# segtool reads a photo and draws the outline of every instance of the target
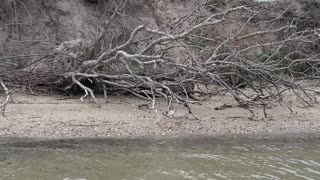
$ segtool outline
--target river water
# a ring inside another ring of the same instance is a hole
[[[19,180],[40,180],[44,179],[61,180],[110,180],[114,179],[139,180],[178,180],[188,179],[192,180],[201,179],[209,180],[218,179],[234,179],[238,180],[245,179],[297,179],[315,180],[320,179],[320,140],[319,136],[310,135],[306,136],[295,135],[291,136],[271,138],[262,136],[258,137],[192,137],[165,139],[146,138],[134,139],[92,139],[37,141],[28,141],[14,140],[0,145],[0,180],[10,179]]]

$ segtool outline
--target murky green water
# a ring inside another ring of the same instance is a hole
[[[26,142],[4,143],[0,146],[0,179],[28,180],[41,179],[74,180],[97,180],[104,179],[109,180],[113,179],[162,180],[171,179],[175,180],[186,179],[266,179],[320,179],[320,138],[312,136],[306,137],[287,137],[266,139],[262,138],[248,138],[244,137],[238,138],[231,137],[211,138],[190,138],[166,140],[162,139],[112,139],[80,140],[69,140],[34,142]]]

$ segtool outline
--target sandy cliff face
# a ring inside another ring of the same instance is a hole
[[[50,51],[56,45],[67,41],[81,39],[92,41],[101,31],[103,22],[109,18],[113,13],[118,1],[69,0],[46,0],[32,1],[26,0],[14,1],[0,0],[0,56],[7,56],[21,54],[44,54]],[[114,33],[118,43],[124,42],[129,36],[131,31],[139,25],[145,24],[149,27],[155,29],[162,29],[169,32],[170,28],[166,28],[191,12],[197,5],[201,1],[195,0],[129,0],[125,12],[121,19],[116,21],[113,26],[109,28],[107,37],[111,37]],[[299,28],[319,26],[319,16],[317,12],[320,6],[316,1],[311,1],[298,0],[290,2],[294,6],[293,11],[287,13],[287,18],[294,18],[305,12],[310,12],[304,17],[307,21],[300,23]],[[225,23],[223,26],[210,28],[208,32],[210,37],[215,37],[221,32],[233,32],[233,27]],[[234,5],[241,5],[251,3],[254,1],[232,0],[219,1],[217,0],[210,0],[218,7],[225,8],[228,2]],[[276,15],[279,9],[285,9],[289,3],[285,2],[265,17],[260,18],[267,18],[271,15]],[[23,66],[25,59],[15,58],[17,66]],[[250,42],[242,42],[238,45],[245,46],[250,45]],[[249,32],[259,29],[256,26],[246,30]],[[208,13],[214,13],[212,8]],[[269,6],[265,1],[263,5]],[[189,24],[185,22],[185,27]]]
[[[57,17],[60,24],[61,30],[61,31],[70,33],[73,36],[69,36],[69,38],[76,39],[92,39],[98,33],[99,27],[98,28],[99,23],[95,17],[94,17],[96,13],[94,12],[93,8],[87,8],[84,3],[79,3],[79,1],[77,0],[73,0],[63,1],[61,0],[56,2],[56,4],[57,10],[61,12],[61,14]]]
[[[154,13],[154,17],[156,20],[158,26],[161,27],[165,27],[177,21],[184,16],[186,16],[199,2],[192,0],[187,1],[183,0],[153,0],[152,7]]]
[[[102,5],[95,1],[83,0],[70,0],[66,1],[62,0],[41,0],[34,3],[31,1],[22,1],[14,4],[9,1],[1,0],[0,15],[0,19],[1,23],[23,22],[25,25],[21,25],[19,32],[16,31],[18,25],[11,25],[0,29],[1,39],[5,41],[5,36],[18,33],[20,37],[12,37],[15,38],[26,39],[31,38],[30,32],[35,33],[36,29],[32,29],[29,25],[35,25],[42,26],[43,35],[48,36],[58,41],[63,41],[80,38],[83,39],[91,39],[97,34],[101,27],[102,20],[106,20],[112,13],[116,5],[115,3],[109,3]],[[145,23],[149,26],[156,29],[167,26],[181,17],[185,15],[194,7],[197,2],[193,0],[189,1],[179,0],[129,0],[127,6],[125,20],[125,26],[129,27],[133,27],[139,24]],[[16,10],[16,12],[12,12],[12,10]]]
[[[16,40],[20,40],[34,38],[31,34],[39,33],[38,38],[50,38],[61,42],[68,40],[80,38],[85,39],[91,39],[96,36],[101,27],[102,20],[106,20],[112,13],[117,4],[111,1],[71,0],[66,1],[62,0],[48,0],[30,1],[24,0],[14,3],[9,3],[12,1],[0,0],[1,4],[0,11],[0,23],[10,24],[11,23],[19,23],[0,27],[0,39],[5,40],[7,36],[12,37]],[[156,29],[165,27],[175,22],[192,11],[200,1],[196,0],[129,0],[126,9],[126,16],[123,17],[126,28],[132,28],[144,22],[149,26]],[[297,12],[303,11],[303,7],[302,3],[294,3],[297,8]],[[225,6],[225,1],[217,1],[218,6]],[[237,0],[233,0],[237,3],[232,4],[244,4],[244,2]],[[215,3],[216,0],[211,0]]]
[[[76,38],[87,39],[92,39],[98,32],[101,27],[101,23],[108,18],[104,13],[111,14],[112,8],[108,9],[99,9],[96,7],[100,4],[91,3],[87,1],[69,0],[71,1],[57,0],[53,5],[58,13],[57,18],[62,33],[64,32],[69,35],[64,37],[63,33],[61,35],[62,37],[76,39]],[[132,29],[139,25],[146,23],[151,28],[157,29],[166,27],[180,18],[188,14],[194,7],[197,1],[171,0],[153,0],[149,1],[143,0],[133,0],[128,2],[125,13],[127,14],[123,18],[123,23],[126,28]],[[117,6],[113,4],[108,4],[112,6]]]

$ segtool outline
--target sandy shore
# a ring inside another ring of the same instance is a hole
[[[97,108],[96,105],[89,102],[82,103],[78,97],[68,99],[62,96],[43,96],[21,95],[14,94],[14,103],[9,105],[6,113],[6,117],[0,117],[0,137],[17,137],[40,138],[73,138],[84,137],[88,138],[101,137],[122,137],[161,136],[176,136],[203,135],[210,136],[215,135],[238,134],[274,133],[301,132],[307,133],[314,132],[320,132],[320,105],[318,104],[310,108],[299,107],[299,105],[292,105],[293,114],[287,107],[275,104],[271,109],[267,109],[268,118],[264,118],[262,108],[255,108],[255,119],[249,119],[250,113],[246,110],[235,106],[221,110],[215,110],[216,107],[220,107],[224,104],[236,104],[231,98],[222,96],[217,96],[199,105],[191,105],[194,113],[198,119],[188,114],[184,107],[176,105],[175,108],[177,110],[174,118],[168,118],[159,113],[159,117],[154,111],[150,111],[145,104],[148,102],[136,98],[123,96],[111,97],[106,100],[100,97],[99,100],[103,104],[101,108]],[[166,112],[166,102],[158,102],[159,111]]]

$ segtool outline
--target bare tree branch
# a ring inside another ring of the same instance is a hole
[[[8,88],[7,87],[3,81],[4,80],[0,80],[0,84],[5,93],[6,98],[4,102],[0,106],[2,116],[4,117],[5,115],[6,108],[9,103],[11,100],[11,95]]]

